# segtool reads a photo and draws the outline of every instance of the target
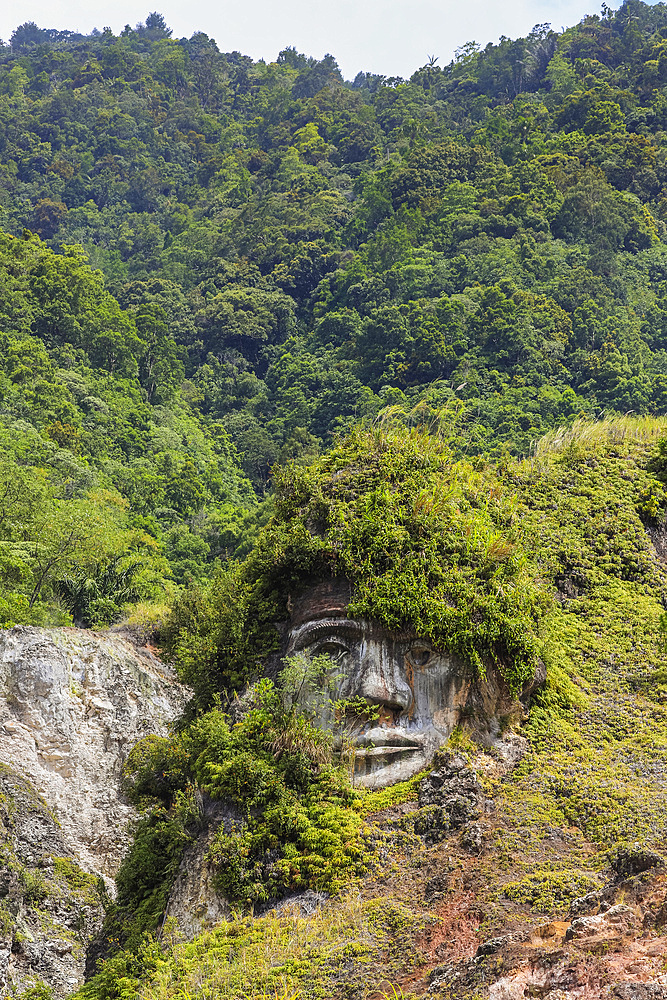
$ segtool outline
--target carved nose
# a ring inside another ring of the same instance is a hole
[[[358,687],[358,693],[370,703],[389,708],[393,712],[405,712],[410,708],[413,698],[412,690],[396,665],[389,658],[366,655],[363,660],[361,675]]]

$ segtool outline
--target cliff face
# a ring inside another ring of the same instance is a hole
[[[302,731],[267,712],[246,726],[247,697],[230,708],[227,730],[214,711],[192,726],[192,748],[179,771],[178,747],[155,761],[173,763],[172,787],[179,788],[192,775],[221,809],[226,800],[236,802],[244,825],[223,833],[209,852],[211,829],[220,821],[202,798],[200,836],[185,852],[161,930],[153,959],[129,967],[121,953],[114,986],[109,969],[87,985],[86,1000],[108,1000],[112,989],[171,1000],[206,995],[216,1000],[282,994],[312,1000],[325,996],[362,1000],[372,993],[443,1000],[565,1000],[642,1000],[667,996],[667,648],[664,640],[667,581],[663,543],[667,494],[652,469],[667,477],[661,444],[659,464],[643,421],[578,426],[539,446],[534,459],[514,466],[503,486],[514,492],[529,573],[543,576],[554,601],[547,601],[538,639],[547,677],[523,717],[499,718],[496,736],[483,701],[477,702],[436,758],[431,772],[377,791],[362,789],[347,798],[321,769],[317,786],[297,766],[299,755],[316,763],[305,724]],[[291,649],[333,653],[340,664],[363,661],[353,628],[337,636],[335,594],[322,595],[310,608],[289,600]],[[161,845],[175,842],[181,806],[177,798],[137,847],[143,850],[147,885]],[[273,903],[286,885],[332,893],[306,916],[299,900],[257,915],[264,902]],[[225,921],[210,905],[211,888],[221,887],[238,909],[255,900],[255,916]],[[358,507],[359,558],[373,552],[381,517],[369,526]],[[285,536],[277,535],[257,555],[270,552],[282,568]],[[356,457],[348,467],[365,489],[367,467]],[[399,658],[388,644],[376,643],[374,656]],[[309,620],[318,628],[317,641],[301,644]],[[374,701],[402,708],[389,688]],[[399,488],[392,457],[387,496]],[[342,503],[337,510],[353,523],[356,508]],[[231,642],[236,656],[247,650],[244,636]],[[414,663],[425,646],[417,642],[406,651]],[[494,586],[504,585],[501,569],[492,568]],[[449,561],[443,557],[442,577],[449,580]],[[478,491],[476,503],[487,503],[487,492]],[[478,619],[469,614],[470,636]]]
[[[128,844],[127,824],[134,812],[121,795],[120,780],[123,762],[130,748],[148,733],[162,734],[183,707],[185,694],[170,670],[146,650],[138,650],[121,636],[98,634],[76,629],[45,629],[18,627],[0,633],[0,761],[29,780],[58,819],[66,846],[86,870],[113,877]]]
[[[41,981],[50,987],[55,997],[64,997],[82,982],[87,947],[102,923],[106,893],[102,879],[81,869],[70,852],[56,818],[30,783],[5,765],[0,766],[0,997],[19,993]]]
[[[221,826],[227,832],[242,823],[242,813],[232,805],[205,799],[202,804],[201,828],[195,841],[185,852],[175,881],[168,898],[165,914],[166,919],[173,918],[181,936],[188,940],[194,939],[202,930],[230,917],[231,909],[228,903],[216,890],[213,884],[214,866],[207,855]]]
[[[139,650],[119,635],[108,635],[73,629],[16,628],[0,632],[0,997],[43,981],[61,998],[83,982],[87,947],[102,924],[106,891],[129,843],[128,822],[135,813],[121,793],[121,772],[126,754],[139,739],[151,733],[163,734],[184,705],[185,692],[168,669],[146,649]]]

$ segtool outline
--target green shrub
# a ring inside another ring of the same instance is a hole
[[[134,746],[128,755],[123,768],[124,790],[135,806],[141,804],[144,799],[154,798],[169,802],[177,790],[185,788],[187,784],[186,774],[189,756],[179,740],[149,735]]]
[[[158,967],[162,954],[161,948],[156,940],[149,938],[142,938],[135,949],[124,950],[99,963],[96,975],[81,987],[75,996],[84,1000],[135,1000],[141,982],[149,977]]]
[[[192,834],[196,828],[197,817],[192,796],[177,792],[171,807],[167,810],[162,806],[150,807],[135,824],[132,844],[120,867],[116,877],[118,892],[117,907],[112,917],[125,923],[122,933],[123,943],[135,946],[144,933],[154,931],[164,911],[168,897],[185,850],[192,841]],[[130,914],[129,922],[124,920],[124,913]]]
[[[48,896],[48,887],[44,876],[40,871],[36,871],[26,868],[21,868],[19,875],[19,880],[21,884],[24,901],[29,904],[36,904],[41,902]]]
[[[567,906],[574,899],[600,888],[602,881],[589,872],[573,870],[554,870],[547,867],[536,870],[521,880],[504,884],[503,894],[506,898],[529,905],[534,910],[545,913]]]
[[[147,737],[131,751],[124,769],[130,797],[146,811],[135,827],[134,843],[118,874],[119,905],[137,914],[132,934],[155,927],[187,844],[196,828],[195,810],[184,806],[194,795],[194,784],[211,797],[238,805],[240,820],[232,831],[221,828],[210,849],[216,888],[235,904],[246,905],[276,897],[295,889],[310,888],[335,892],[365,869],[360,796],[352,789],[346,768],[333,762],[332,735],[316,726],[318,705],[307,699],[310,708],[301,708],[295,693],[330,671],[331,663],[322,656],[311,663],[302,657],[287,660],[278,687],[267,678],[255,685],[245,698],[242,718],[233,724],[220,707],[209,710],[172,738]]]
[[[16,1000],[54,1000],[54,994],[52,988],[44,982],[40,980],[32,986],[16,995]]]

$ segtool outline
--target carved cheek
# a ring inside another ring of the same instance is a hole
[[[459,717],[458,710],[454,707],[448,707],[436,711],[433,716],[433,723],[436,728],[445,732],[450,732],[455,726]]]
[[[456,700],[455,693],[456,681],[452,674],[451,663],[446,659],[441,659],[423,671],[415,670],[414,691],[416,710],[422,718],[430,718],[434,720],[439,713],[446,712],[452,708]]]

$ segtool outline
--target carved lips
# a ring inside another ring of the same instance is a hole
[[[354,771],[356,776],[363,777],[378,771],[378,767],[385,767],[395,764],[405,764],[418,761],[420,768],[426,762],[425,751],[425,738],[407,734],[403,729],[397,728],[375,727],[359,736],[353,743],[354,761]]]

